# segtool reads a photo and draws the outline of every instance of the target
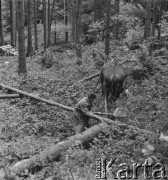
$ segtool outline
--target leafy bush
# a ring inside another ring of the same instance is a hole
[[[137,26],[134,28],[132,28],[128,29],[125,35],[126,36],[124,40],[124,42],[128,44],[130,46],[135,42],[142,43],[144,34],[143,33],[144,28],[139,25],[135,25]]]
[[[52,67],[54,63],[54,58],[52,52],[51,52],[47,50],[47,51],[43,53],[41,59],[40,57],[41,65],[41,69],[48,69]]]

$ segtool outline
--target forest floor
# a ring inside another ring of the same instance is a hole
[[[31,58],[27,58],[27,68],[28,72],[26,77],[21,77],[17,75],[18,61],[18,57],[0,57],[0,82],[5,84],[47,99],[53,101],[72,107],[84,96],[89,92],[93,91],[99,77],[80,83],[78,81],[101,70],[96,67],[92,55],[95,50],[99,61],[104,48],[102,43],[83,48],[83,50],[83,62],[81,66],[76,65],[75,53],[74,49],[62,48],[62,52],[58,52],[59,47],[53,47],[48,50],[48,54],[54,60],[51,68],[47,69],[43,68],[41,62],[42,55],[35,56]],[[19,99],[0,99],[0,164],[2,168],[13,164],[18,161],[17,156],[22,159],[27,158],[39,153],[47,147],[57,143],[74,134],[72,126],[72,113],[58,107],[54,107],[27,97]],[[85,150],[79,151],[79,149],[75,152],[70,151],[66,153],[72,154],[86,162],[80,169],[78,163],[80,164],[77,159],[68,160],[68,167],[71,167],[72,175],[67,169],[67,162],[65,158],[58,162],[48,165],[42,171],[36,172],[33,176],[31,173],[27,175],[27,179],[42,179],[54,175],[59,179],[73,179],[73,174],[76,179],[94,179],[96,158],[108,154],[112,157],[116,157],[120,159],[128,159],[133,157],[134,152],[132,147],[136,149],[141,147],[144,142],[147,135],[139,132],[134,132],[128,129],[123,137],[121,130],[116,127],[112,127],[114,131],[112,133],[110,143],[106,138],[97,144],[90,150]],[[167,69],[167,65],[162,65],[162,59],[153,60],[160,70],[153,76],[148,79],[144,79],[141,83],[135,83],[132,79],[129,83],[129,88],[131,95],[127,101],[122,101],[122,98],[118,100],[117,106],[123,106],[127,108],[129,112],[127,121],[133,125],[141,129],[145,129],[154,132],[167,121],[167,101],[168,79],[166,73]],[[116,48],[118,61],[132,60],[131,64],[126,62],[123,66],[127,69],[139,66],[138,57],[138,52],[134,51],[124,53]],[[93,111],[104,111],[104,107],[98,108],[101,100],[101,89],[98,85],[97,97]],[[1,90],[1,94],[5,94],[5,90]],[[96,121],[92,121],[92,125],[96,124]],[[113,51],[110,58],[113,59]],[[132,155],[128,156],[129,152]]]

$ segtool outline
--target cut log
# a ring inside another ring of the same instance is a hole
[[[97,119],[108,124],[114,124],[114,125],[118,124],[119,126],[120,122],[116,121],[112,121],[117,118],[114,116],[112,118],[113,120],[110,119],[105,117],[99,116],[91,112],[86,112],[85,114],[90,117],[94,119]]]
[[[10,45],[3,45],[5,46],[0,46],[0,56],[5,56],[3,55],[12,56],[18,56],[18,52]]]
[[[76,141],[80,141],[83,143],[87,143],[89,142],[100,133],[102,129],[108,127],[108,125],[104,123],[101,123],[101,124],[93,126],[82,133],[69,137],[68,139],[57,144],[51,147],[46,149],[39,154],[32,157],[31,158],[20,161],[15,164],[7,169],[4,170],[4,168],[0,170],[0,180],[6,180],[6,177],[10,178],[12,173],[19,174],[23,172],[27,169],[27,170],[31,170],[43,163],[43,162],[48,163],[58,160],[61,156],[61,152],[65,151],[66,150]],[[131,126],[127,126],[127,127],[138,131],[143,133],[147,133],[149,135],[153,136],[154,134],[152,132],[140,129],[130,125]]]
[[[84,82],[84,81],[92,79],[98,76],[99,76],[100,72],[98,72],[90,76],[83,78],[83,79],[78,81],[78,83]],[[123,61],[118,63],[117,65],[121,65],[127,62],[131,62],[133,60],[125,60]],[[102,68],[103,68],[103,67],[102,66]]]
[[[66,140],[59,143],[51,147],[46,149],[43,151],[38,155],[36,155],[28,159],[23,160],[10,167],[4,172],[4,169],[1,169],[0,172],[0,180],[6,180],[6,175],[9,179],[11,173],[13,172],[17,174],[19,174],[25,171],[25,169],[31,170],[32,169],[38,165],[44,163],[42,162],[49,163],[59,159],[61,155],[61,151],[62,152],[66,150],[76,141],[81,141],[82,143],[86,143],[90,142],[93,138],[97,136],[103,128],[107,127],[108,126],[104,123],[101,123],[101,124],[93,126],[82,133],[70,137]]]
[[[93,112],[94,114],[99,115],[104,115],[114,117],[114,115],[109,113],[96,112]]]
[[[83,80],[79,80],[78,83],[85,82],[83,81],[89,80],[95,77],[99,76],[100,72],[99,72],[97,73],[96,73],[92,75],[82,79]]]
[[[1,83],[0,82],[0,86],[3,88],[11,90],[19,94],[21,94],[25,96],[31,97],[32,98],[46,103],[54,106],[60,107],[67,110],[72,111],[73,111],[73,108],[60,104],[56,102],[51,101],[44,98],[39,97],[35,95],[31,94],[21,90],[19,90],[15,88],[5,85]]]
[[[30,97],[37,100],[41,101],[54,106],[60,107],[66,110],[73,111],[74,109],[74,108],[60,104],[56,102],[51,101],[44,98],[39,97],[35,95],[22,91],[15,88],[13,88],[9,86],[5,85],[1,83],[0,82],[0,86],[3,88],[8,89],[23,95],[26,96]],[[92,118],[100,120],[101,118],[101,121],[108,123],[112,124],[110,123],[112,123],[111,119],[106,118],[96,115],[95,115],[92,113],[88,113],[87,115]],[[114,116],[113,119],[115,118]]]
[[[21,97],[20,94],[0,94],[0,99],[11,98],[20,98]]]
[[[5,85],[1,83],[0,82],[0,86],[3,88],[8,89],[23,95],[26,96],[30,97],[37,100],[41,101],[54,106],[60,107],[66,110],[73,111],[74,109],[74,108],[60,104],[56,102],[51,101],[44,98],[39,97],[23,91],[19,90],[15,88],[13,88],[9,86]],[[89,117],[100,120],[109,124],[112,124],[120,126],[128,126],[128,124],[125,124],[118,121],[113,121],[113,120],[117,118],[114,116],[110,117],[113,119],[112,121],[111,119],[96,115],[97,114],[91,113],[86,113]]]
[[[73,143],[78,140],[84,143],[86,143],[90,142],[93,138],[97,136],[103,128],[108,127],[108,123],[119,126],[126,127],[133,129],[140,132],[145,133],[152,135],[154,134],[149,131],[143,130],[131,125],[122,123],[118,121],[113,121],[110,119],[96,115],[92,113],[88,112],[89,113],[85,113],[90,117],[95,118],[99,120],[101,119],[102,121],[107,123],[102,123],[98,125],[96,125],[88,129],[84,132],[71,137],[66,140],[59,143],[51,147],[46,149],[39,154],[28,159],[21,161],[17,163],[13,166],[8,168],[9,169],[1,169],[0,172],[0,180],[5,180],[7,176],[10,177],[11,172],[17,173],[20,174],[20,173],[25,171],[25,169],[31,170],[32,169],[38,165],[45,161],[47,163],[51,162],[58,159],[61,155],[61,152],[66,150]],[[47,100],[23,91],[13,88],[12,88],[1,83],[0,86],[26,96],[36,99],[51,105],[57,106],[70,111],[73,111],[74,108],[69,107],[52,101]]]

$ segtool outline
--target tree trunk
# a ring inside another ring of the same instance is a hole
[[[17,37],[15,37],[16,33],[15,30],[16,32],[16,23],[15,18],[16,20],[15,9],[14,5],[15,7],[15,1],[14,3],[15,0],[11,1],[10,2],[10,17],[11,29],[11,33],[10,31],[11,35],[11,46],[14,47],[16,46],[15,42],[15,38]]]
[[[17,0],[17,19],[18,35],[18,45],[19,59],[18,74],[26,74],[27,70],[26,69],[25,49],[25,42],[24,25],[24,2],[20,0]]]
[[[3,19],[2,15],[3,17],[2,10],[2,1],[0,0],[0,44],[1,46],[4,45],[4,41],[3,30]]]
[[[48,163],[58,160],[61,156],[61,152],[65,151],[76,141],[80,141],[83,143],[87,143],[89,142],[101,132],[101,130],[108,126],[104,123],[100,123],[102,124],[96,125],[94,126],[85,131],[81,134],[78,134],[70,137],[66,140],[58,143],[57,144],[52,146],[49,148],[47,148],[44,150],[38,155],[36,155],[28,159],[23,160],[19,162],[18,162],[11,167],[7,168],[10,170],[5,172],[4,169],[1,169],[0,172],[0,178],[1,180],[5,180],[6,178],[7,177],[11,179],[12,179],[10,173],[13,172],[17,174],[19,174],[25,172],[26,168],[28,170],[30,170],[34,168],[40,164],[43,164],[43,162]]]
[[[21,98],[20,94],[0,94],[0,99],[13,98]]]
[[[104,3],[105,4],[106,4],[104,0],[94,0],[94,22],[95,22],[101,18],[103,17],[103,13],[105,13],[103,11],[105,7]]]
[[[57,37],[55,36],[57,36],[56,27],[56,16],[54,20],[55,29],[54,34],[55,40],[54,41],[56,46],[57,41]]]
[[[115,33],[114,31],[115,37],[115,39],[118,40],[119,38],[119,22],[117,19],[115,22],[115,28],[114,29]],[[115,14],[117,18],[119,14],[119,8],[120,0],[115,0],[114,6],[115,10]]]
[[[76,0],[72,0],[72,17],[71,22],[72,20],[71,24],[72,22],[72,41],[75,42],[76,42],[76,20],[77,22],[76,17],[77,9],[76,11],[77,7],[77,1]]]
[[[144,37],[145,39],[149,37],[150,37],[151,29],[151,4],[152,0],[148,0],[147,3],[146,13],[145,22],[145,23]]]
[[[77,2],[77,6],[76,21],[76,52],[77,60],[77,64],[80,65],[82,64],[82,44],[81,40],[82,36],[81,38],[82,34],[82,24],[81,20],[82,12],[82,0],[78,0]]]
[[[44,33],[44,52],[46,50],[47,46],[47,32],[46,28],[47,30],[46,19],[46,0],[43,0],[43,19]]]
[[[64,19],[66,28],[65,37],[65,42],[68,43],[68,11],[67,7],[68,9],[68,4],[67,0],[64,0],[64,11],[65,15],[64,13]]]
[[[111,8],[111,0],[107,0],[106,9],[107,7],[106,14],[106,31],[105,46],[105,53],[107,57],[108,58],[110,50],[110,20],[111,10],[110,12]]]
[[[50,46],[50,29],[51,31],[50,24],[51,24],[50,21],[51,23],[51,18],[50,5],[51,5],[50,2],[51,4],[50,0],[48,0],[48,45],[46,46]]]
[[[15,29],[15,44],[14,42],[16,49],[18,45],[17,41],[18,39],[18,32],[17,19],[17,0],[14,0],[14,5],[15,19],[15,25],[14,23]]]
[[[98,20],[99,16],[98,11],[99,13],[98,9],[98,6],[99,0],[94,0],[94,22],[96,22]]]
[[[27,56],[26,54],[27,57],[32,56],[32,0],[28,0],[28,39],[27,44],[28,42],[27,49]]]
[[[157,13],[157,9],[156,2],[157,1],[153,0],[153,17],[152,30],[152,35],[154,38],[155,35],[156,23]]]
[[[28,23],[28,7],[27,9],[28,5],[28,0],[23,0],[24,2],[24,25],[26,26]]]
[[[54,10],[56,10],[54,9],[55,7],[56,0],[53,0],[52,9],[51,9],[51,13],[49,9],[50,9],[49,7],[51,6],[48,4],[48,46],[50,45],[51,25],[52,25],[53,13],[54,13]],[[50,0],[49,0],[50,1]],[[49,2],[48,3],[49,3]]]
[[[38,40],[37,27],[37,0],[34,0],[34,32],[35,46],[35,50],[38,51]]]
[[[162,2],[160,2],[159,9],[159,17],[158,24],[161,23],[162,13]],[[161,36],[161,25],[158,25],[158,35],[157,39],[159,40]]]

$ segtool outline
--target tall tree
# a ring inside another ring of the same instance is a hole
[[[23,0],[24,2],[24,17],[25,15],[24,19],[25,17],[24,22],[26,26],[28,22],[28,7],[27,9],[28,5],[28,1],[30,0]]]
[[[81,27],[82,23],[81,19],[82,17],[82,0],[77,0],[77,7],[76,11],[77,9],[76,16],[76,22],[75,20],[76,24],[76,49],[77,63],[78,65],[82,64],[82,44],[81,40],[82,32],[82,25]]]
[[[18,46],[19,58],[18,58],[19,60],[18,65],[19,63],[18,68],[18,74],[26,74],[27,71],[26,66],[25,49],[25,42],[24,25],[24,4],[23,0],[17,0],[17,19],[18,35]]]
[[[68,4],[67,0],[64,0],[64,19],[66,28],[65,37],[65,41],[67,44],[68,40],[68,10],[67,6],[68,8]]]
[[[102,16],[103,18],[103,11],[104,5],[103,4],[103,0],[94,0],[94,21],[96,21],[100,19]]]
[[[110,50],[110,22],[111,8],[111,0],[107,0],[106,5],[106,29],[105,44],[105,53],[107,57],[108,58]]]
[[[151,4],[152,0],[147,0],[147,6],[146,10],[145,23],[144,38],[146,38],[150,37],[151,29]]]
[[[94,21],[97,21],[98,19],[98,5],[99,1],[98,0],[94,0]]]
[[[44,33],[44,52],[46,50],[47,46],[47,30],[46,17],[46,0],[43,0],[43,19]]]
[[[50,41],[51,29],[52,21],[55,8],[56,0],[53,0],[51,11],[50,13],[50,0],[48,2],[48,47],[50,45]]]
[[[155,34],[156,25],[157,15],[157,9],[156,0],[153,0],[153,15],[152,22],[153,20],[152,25],[152,35],[154,38]]]
[[[119,37],[119,22],[117,19],[115,23],[114,33],[115,35],[115,39],[117,39],[118,41]],[[119,8],[120,0],[115,0],[114,2],[115,14],[118,18],[119,12]]]
[[[3,45],[4,43],[3,29],[3,23],[2,10],[2,1],[0,0],[0,45]]]
[[[28,39],[27,43],[28,41],[27,50],[27,56],[26,54],[27,57],[32,55],[32,0],[28,0]]]
[[[15,0],[11,1],[10,2],[10,17],[11,29],[11,33],[10,31],[11,35],[11,46],[14,47],[16,46],[15,41],[16,36],[15,38],[16,32],[15,33],[16,29],[16,23],[15,19],[16,21],[15,14]]]
[[[162,0],[159,4],[158,9],[159,9],[159,13],[158,24],[158,37],[156,38],[160,39],[161,35],[161,25],[160,25],[162,17],[163,11],[162,13],[163,7],[163,3]]]
[[[72,8],[72,12],[70,13],[72,13],[71,17],[73,18],[71,18],[72,30],[71,31],[72,33],[71,38],[72,36],[72,41],[75,42],[76,40],[76,19],[77,9],[76,11],[77,7],[77,0],[72,0],[72,6],[71,4]]]
[[[48,45],[47,46],[51,45],[50,44],[50,24],[51,18],[50,20],[51,16],[50,7],[50,2],[51,4],[50,0],[48,0]]]
[[[37,28],[37,0],[34,0],[34,34],[35,46],[35,50],[38,51],[38,41]]]
[[[55,16],[54,23],[55,28],[54,33],[54,42],[56,45],[57,41],[57,37],[56,26],[56,18]]]

